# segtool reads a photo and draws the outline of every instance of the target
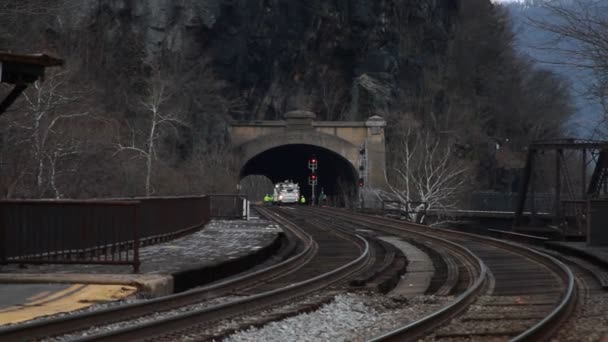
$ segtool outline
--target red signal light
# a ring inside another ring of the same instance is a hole
[[[363,178],[359,178],[358,182],[358,186],[361,187],[365,186],[364,185],[364,180]]]
[[[308,161],[308,167],[313,173],[318,167],[318,159],[317,161],[316,157],[310,157]]]
[[[317,179],[317,176],[314,174],[310,176],[312,180],[313,178],[313,180]]]

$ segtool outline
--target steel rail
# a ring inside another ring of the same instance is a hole
[[[457,251],[478,270],[478,274],[474,284],[448,305],[441,309],[416,321],[375,338],[370,341],[395,341],[414,340],[428,332],[430,330],[443,324],[468,307],[485,289],[485,284],[488,277],[488,271],[485,263],[467,248],[453,242],[428,234],[411,229],[410,233],[429,240],[434,241],[453,250]],[[393,231],[397,230],[401,233],[403,233],[402,229],[388,226],[383,227]],[[361,218],[357,221],[367,221]],[[331,215],[336,214],[332,210]]]
[[[135,303],[67,316],[0,328],[0,340],[31,340],[68,333],[89,328],[96,325],[105,325],[133,317],[148,315],[156,312],[170,310],[182,306],[211,299],[225,294],[256,282],[261,276],[265,279],[276,277],[297,267],[302,263],[306,262],[316,253],[316,245],[311,235],[294,226],[287,227],[300,241],[304,242],[304,249],[297,254],[281,262],[259,270],[192,290],[149,300],[143,302]]]
[[[358,234],[354,234],[361,244],[363,252],[354,260],[333,270],[298,283],[294,283],[288,286],[218,305],[167,318],[96,335],[92,335],[78,340],[79,341],[130,341],[139,340],[168,333],[196,325],[203,325],[233,316],[240,313],[259,310],[265,307],[282,303],[294,298],[303,296],[319,290],[339,281],[358,271],[365,266],[370,255],[370,249],[368,241]],[[265,210],[265,214],[284,224],[290,224],[287,220],[274,213]]]
[[[436,292],[444,295],[448,295],[454,289],[457,284],[460,272],[457,264],[454,259],[447,255],[448,249],[441,245],[436,244],[432,247],[427,244],[420,243],[412,239],[408,239],[408,242],[415,245],[419,248],[427,249],[434,248],[436,252],[438,247],[439,249],[438,254],[440,254],[442,259],[444,259],[446,263],[445,267],[446,269],[446,273],[445,280]],[[317,220],[321,219],[325,222],[335,226],[344,227],[344,223],[340,224],[336,223],[331,216],[326,217],[328,218],[316,217]],[[352,231],[352,227],[347,228],[338,228],[341,229],[346,229]],[[369,229],[367,226],[364,228]]]
[[[543,319],[510,340],[513,341],[544,341],[549,339],[560,327],[560,325],[573,311],[577,301],[577,296],[576,283],[573,272],[563,263],[549,255],[521,245],[513,242],[447,229],[434,229],[423,225],[381,217],[373,217],[374,220],[369,220],[358,217],[359,221],[363,220],[369,223],[385,225],[377,221],[409,226],[401,229],[414,229],[427,231],[433,229],[435,233],[457,236],[464,236],[479,242],[489,244],[498,247],[503,247],[507,246],[507,249],[518,253],[536,261],[549,268],[561,278],[565,285],[565,289],[560,300],[552,311]],[[375,339],[371,341],[386,341],[382,339]],[[333,210],[331,214],[336,215],[337,210]],[[346,214],[339,214],[348,216],[353,215],[347,212]]]
[[[466,236],[476,241],[499,247],[503,247],[508,246],[507,250],[511,250],[534,260],[550,269],[559,276],[565,285],[565,289],[560,300],[552,311],[544,318],[529,328],[510,340],[519,342],[526,341],[547,341],[560,328],[560,324],[571,314],[575,307],[578,299],[577,294],[575,277],[572,271],[564,263],[549,255],[514,242],[497,239],[464,232],[460,232],[448,229],[441,229],[442,232],[446,232],[455,235]]]

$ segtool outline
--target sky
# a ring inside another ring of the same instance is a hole
[[[563,60],[568,61],[567,57],[553,50],[546,51],[546,46],[557,47],[562,46],[566,49],[576,49],[576,43],[565,41],[556,43],[553,36],[528,24],[527,17],[552,21],[546,11],[537,6],[527,7],[514,6],[510,8],[514,25],[518,50],[536,60],[538,67],[549,69],[571,81],[573,101],[577,111],[567,125],[568,129],[572,131],[572,135],[589,138],[595,138],[597,134],[605,134],[597,131],[598,124],[603,118],[603,111],[597,99],[586,96],[590,84],[594,83],[594,78],[591,73],[569,66],[555,64],[550,62]],[[506,0],[492,0],[492,1],[506,4],[523,1]]]

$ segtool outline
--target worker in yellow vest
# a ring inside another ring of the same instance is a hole
[[[304,196],[302,195],[300,198],[300,204],[302,204],[302,205],[306,204],[306,200]]]

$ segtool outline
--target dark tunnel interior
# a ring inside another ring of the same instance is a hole
[[[316,172],[318,179],[318,184],[315,191],[317,196],[322,189],[327,196],[333,198],[341,196],[345,191],[353,194],[356,190],[356,170],[346,159],[334,152],[317,146],[301,144],[285,145],[270,149],[259,154],[247,162],[240,172],[241,179],[249,175],[265,175],[274,183],[289,179],[299,184],[302,194],[310,200],[312,191],[311,187],[308,183],[308,177],[312,173],[308,167],[308,161],[314,156],[317,160],[318,168]]]

